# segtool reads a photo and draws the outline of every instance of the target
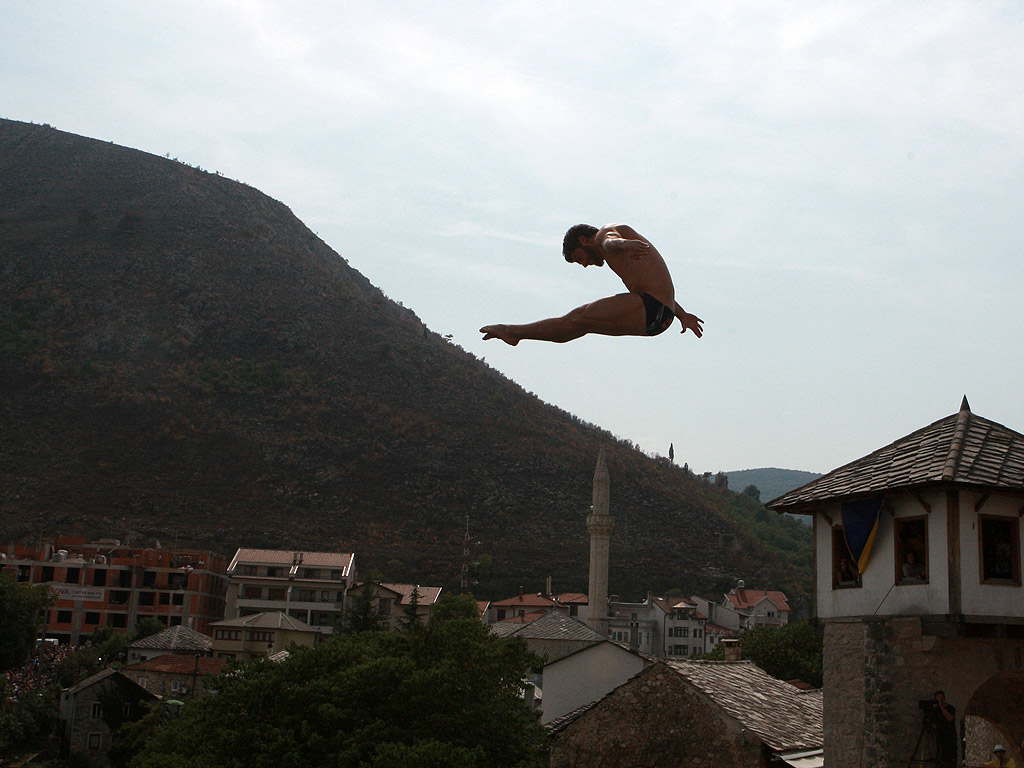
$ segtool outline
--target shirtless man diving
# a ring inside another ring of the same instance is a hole
[[[647,239],[627,225],[609,225],[600,229],[586,224],[579,224],[568,229],[563,242],[563,254],[566,261],[586,267],[608,264],[630,292],[596,300],[574,309],[564,316],[518,325],[488,325],[480,329],[485,339],[498,338],[512,346],[525,339],[559,342],[567,342],[588,334],[650,336],[658,335],[670,326],[674,317],[679,320],[682,334],[689,328],[699,339],[703,332],[701,319],[684,311],[675,301],[674,288],[667,266],[660,253]]]

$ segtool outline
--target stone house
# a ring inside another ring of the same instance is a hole
[[[972,413],[965,397],[958,411],[768,503],[770,509],[812,516],[815,546],[815,614],[824,634],[825,758],[828,766],[869,765],[878,768],[905,766],[912,759],[933,760],[938,757],[933,728],[925,715],[938,690],[957,710],[956,731],[966,733],[966,754],[955,735],[951,739],[960,759],[973,766],[985,761],[996,737],[1020,761],[1016,747],[1024,736],[1024,588],[1021,577],[1021,545],[1024,508],[1024,435]]]
[[[207,656],[211,655],[212,643],[211,637],[183,625],[174,626],[132,642],[127,647],[127,659],[130,664],[166,654],[182,654],[190,657],[197,654]]]
[[[225,658],[214,658],[197,654],[190,656],[175,654],[164,654],[156,657],[131,664],[121,669],[121,673],[146,690],[164,699],[188,700],[201,697],[207,693],[207,676],[220,674],[229,661]]]
[[[246,659],[266,657],[287,649],[293,643],[302,646],[314,646],[321,635],[317,630],[298,619],[281,612],[268,612],[232,619],[227,619],[213,624],[214,634],[212,649],[213,656],[221,659],[236,658]]]
[[[821,766],[822,726],[822,692],[801,690],[768,675],[750,661],[672,661],[657,661],[595,703],[547,724],[551,739],[550,768],[618,768],[626,765],[658,767],[719,768],[732,765],[748,768],[775,768],[790,760],[805,766]]]
[[[603,697],[654,661],[621,644],[604,639],[547,663],[543,667],[540,684],[543,694],[541,723],[546,723],[564,716]]]
[[[91,765],[100,766],[109,764],[107,754],[112,745],[115,733],[124,722],[134,721],[144,714],[145,704],[157,699],[155,694],[143,688],[121,673],[110,667],[61,692],[60,709],[61,733],[61,752],[62,756],[79,755]]]

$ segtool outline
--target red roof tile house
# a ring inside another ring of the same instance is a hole
[[[556,606],[555,601],[539,593],[525,594],[521,591],[517,597],[492,602],[491,607],[492,614],[491,621],[498,622],[511,618],[520,617],[533,613],[544,612]]]
[[[732,608],[744,617],[743,622],[743,629],[752,629],[759,626],[781,626],[788,623],[791,612],[786,596],[779,591],[745,589],[741,581],[738,586],[725,595],[724,605]]]
[[[129,665],[121,669],[121,673],[146,690],[162,698],[185,700],[201,697],[207,693],[205,678],[209,675],[219,675],[229,661],[224,658],[215,658],[199,655],[190,656],[174,654],[165,654]]]

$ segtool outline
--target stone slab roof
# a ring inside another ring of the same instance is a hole
[[[128,648],[155,650],[209,652],[212,647],[212,638],[195,630],[183,625],[177,625],[140,639],[129,644]]]
[[[693,661],[666,661],[666,666],[678,673],[695,687],[706,694],[723,710],[760,738],[773,751],[817,748],[823,745],[822,691],[818,690],[801,690],[786,682],[772,677],[748,660],[736,662]]]
[[[601,642],[607,638],[595,631],[585,624],[557,610],[552,610],[533,621],[522,625],[511,624],[515,629],[507,633],[507,636],[514,636],[535,640],[555,640]]]
[[[862,458],[841,467],[805,485],[768,502],[766,506],[777,511],[797,511],[825,501],[843,498],[875,495],[888,491],[939,484],[956,484],[992,489],[1024,490],[1024,435],[997,423],[973,414],[965,396],[959,412],[920,429]]]

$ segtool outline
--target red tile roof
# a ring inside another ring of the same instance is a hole
[[[192,655],[164,654],[156,657],[127,666],[123,669],[130,671],[144,671],[174,674],[219,674],[227,663],[228,659],[203,656],[196,657]]]
[[[308,552],[296,550],[270,550],[239,548],[236,552],[229,567],[230,572],[234,570],[238,563],[255,564],[266,564],[286,566],[290,567],[296,565],[307,567],[328,567],[334,569],[340,569],[347,573],[354,559],[354,553],[340,553]]]
[[[414,589],[418,589],[418,604],[422,606],[433,605],[438,599],[442,591],[442,587],[432,587],[419,585],[388,583],[380,583],[381,586],[394,592],[401,596],[399,603],[401,605],[409,605],[411,601],[411,597]]]
[[[786,597],[781,591],[752,590],[743,588],[734,588],[726,596],[736,610],[749,610],[765,599],[770,600],[781,611],[791,611]]]
[[[554,606],[554,601],[538,593],[520,595],[499,601],[492,602],[492,606],[497,607],[525,607],[548,608]]]

